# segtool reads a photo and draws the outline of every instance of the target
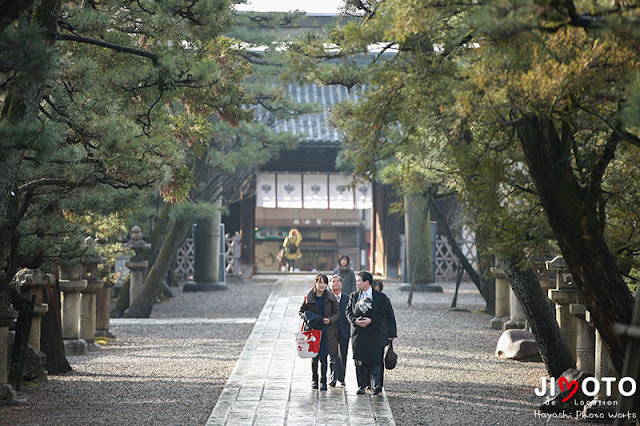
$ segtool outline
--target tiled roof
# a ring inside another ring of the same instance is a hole
[[[288,132],[302,136],[301,146],[324,146],[333,147],[341,145],[342,137],[337,130],[329,125],[330,107],[345,99],[360,100],[362,89],[353,88],[350,94],[345,87],[340,85],[322,86],[316,84],[304,86],[289,84],[286,88],[293,100],[299,103],[312,103],[319,104],[322,108],[322,113],[303,114],[297,117],[284,120],[276,119],[273,128],[276,133]],[[256,109],[256,116],[260,121],[267,122],[269,114],[259,105]]]

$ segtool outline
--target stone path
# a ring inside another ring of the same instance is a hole
[[[286,277],[269,297],[206,425],[320,425],[395,425],[385,392],[380,395],[356,395],[357,386],[354,366],[350,356],[347,364],[346,387],[319,391],[311,390],[310,369],[311,360],[299,358],[295,351],[295,335],[301,324],[297,314],[304,296],[311,286],[312,277]]]
[[[148,325],[165,325],[188,324],[252,324],[256,322],[256,318],[165,318],[116,318],[110,320],[110,325],[113,326]]]

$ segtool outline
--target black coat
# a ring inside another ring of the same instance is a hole
[[[397,337],[397,330],[395,314],[390,300],[389,301],[389,308],[386,315],[386,321],[383,327],[385,331],[387,336],[387,340],[385,343],[386,346],[388,343],[388,338],[393,338]]]
[[[350,336],[350,330],[351,326],[347,318],[345,313],[349,300],[349,294],[342,293],[341,298],[339,304],[339,308],[341,315],[336,325],[337,329],[338,336],[344,339],[348,339]]]
[[[360,297],[361,291],[354,292],[350,295],[348,304],[345,312],[348,319],[352,326],[352,338],[353,358],[368,364],[379,362],[379,356],[381,347],[387,343],[389,337],[397,337],[397,332],[395,326],[395,317],[392,324],[387,320],[392,309],[388,297],[382,293],[372,289],[372,308],[362,315],[356,306]],[[361,316],[371,318],[371,324],[366,327],[360,327],[355,324],[356,319]]]

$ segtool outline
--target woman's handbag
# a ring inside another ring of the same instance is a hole
[[[390,341],[388,349],[386,355],[384,359],[384,364],[386,369],[391,370],[396,367],[398,357],[397,356],[397,355],[393,349],[393,343],[394,342]]]
[[[296,348],[298,356],[302,358],[313,358],[317,356],[319,352],[320,347],[320,343],[322,332],[321,330],[311,329],[307,331],[301,331],[296,334]]]

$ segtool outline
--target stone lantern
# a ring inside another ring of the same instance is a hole
[[[81,292],[87,288],[87,280],[82,278],[82,268],[80,265],[60,266],[60,288],[63,294],[62,305],[62,331],[64,342],[66,355],[85,355],[87,352],[87,342],[79,338],[80,296],[81,298]]]
[[[568,266],[562,256],[558,256],[552,260],[546,262],[547,270],[556,270],[556,288],[548,290],[548,296],[556,305],[556,319],[560,327],[561,332],[574,358],[576,358],[577,325],[576,317],[570,313],[570,305],[577,303],[577,297],[576,286],[569,280],[565,280],[565,275],[568,274]]]
[[[24,289],[30,294],[36,296],[34,308],[34,314],[31,325],[28,344],[34,348],[40,351],[41,329],[41,320],[48,310],[48,305],[43,303],[43,293],[45,286],[49,286],[55,284],[55,279],[52,274],[47,274],[38,269],[33,270],[29,269],[22,269],[16,276],[17,280]]]
[[[87,282],[87,286],[82,292],[80,307],[79,322],[79,338],[85,341],[92,346],[98,346],[94,343],[96,327],[96,294],[103,288],[104,284],[103,280],[98,277],[98,266],[102,261],[96,254],[89,254],[82,257],[82,278]],[[88,248],[96,245],[92,237],[86,237],[85,242]]]
[[[131,230],[131,239],[127,244],[128,247],[135,251],[135,255],[125,264],[130,271],[130,287],[129,308],[133,303],[142,293],[144,286],[144,282],[148,266],[148,261],[144,260],[142,254],[143,250],[151,248],[151,244],[145,242],[142,238],[143,235],[140,227],[134,226]]]
[[[18,316],[18,312],[14,310],[10,300],[10,293],[12,289],[17,290],[16,282],[11,282],[11,284],[0,287],[0,393],[0,400],[9,401],[14,401],[18,398],[15,391],[8,383],[9,363],[8,365],[9,355],[8,351],[9,335],[9,327]],[[4,282],[6,276],[0,268],[0,283]]]

